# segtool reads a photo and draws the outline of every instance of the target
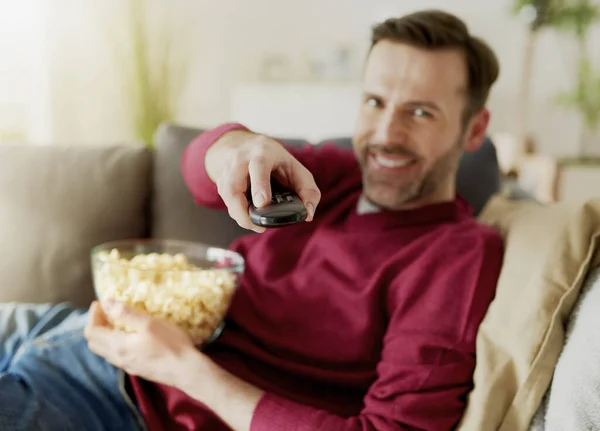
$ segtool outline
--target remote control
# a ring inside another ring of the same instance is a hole
[[[284,188],[275,181],[271,180],[272,199],[269,204],[260,208],[255,207],[252,201],[250,192],[248,192],[249,210],[251,221],[256,225],[263,227],[277,227],[286,226],[305,221],[308,215],[307,211],[299,197],[292,191]]]

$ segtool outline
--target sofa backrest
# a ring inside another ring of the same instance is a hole
[[[225,247],[233,240],[243,234],[249,234],[231,220],[227,213],[197,206],[187,190],[180,172],[180,160],[185,147],[203,130],[172,124],[162,124],[156,135],[156,149],[155,153],[152,208],[151,219],[151,236],[158,238],[168,238],[192,240]],[[477,215],[491,196],[500,190],[500,174],[494,146],[488,138],[477,152],[464,154],[461,160],[457,180],[458,191],[473,207]],[[327,140],[316,145],[321,145],[326,142],[332,142],[341,147],[351,149],[351,139],[347,137]],[[301,139],[282,139],[286,145],[297,146],[307,143]]]
[[[90,249],[97,244],[117,239],[141,237],[148,234],[147,212],[151,191],[152,165],[152,153],[140,145],[82,146],[13,146],[0,144],[0,255],[0,302],[57,302],[68,301],[80,306],[87,306],[94,297],[90,268]]]

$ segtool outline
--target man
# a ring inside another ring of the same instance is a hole
[[[462,152],[476,150],[484,138],[490,115],[484,105],[499,71],[494,53],[481,41],[472,37],[460,19],[440,11],[424,11],[376,25],[364,73],[364,92],[354,138],[355,154],[332,147],[292,150],[236,124],[226,124],[201,135],[189,145],[182,160],[182,173],[193,197],[200,204],[225,209],[242,226],[260,233],[243,237],[231,246],[246,258],[246,270],[221,337],[200,352],[180,329],[118,304],[92,305],[89,314],[63,307],[14,307],[4,311],[4,373],[0,378],[0,429],[133,429],[147,427],[151,430],[451,430],[459,423],[472,382],[477,329],[493,296],[502,258],[502,244],[497,234],[476,222],[455,190],[456,169]],[[250,186],[254,203],[260,207],[270,200],[270,176],[297,192],[310,214],[306,223],[266,231],[250,223],[246,193]],[[119,316],[137,331],[127,334],[113,330],[107,322],[106,315]]]

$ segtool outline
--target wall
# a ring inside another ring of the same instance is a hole
[[[220,0],[148,0],[149,9],[154,10],[154,19],[165,17],[171,19],[177,32],[177,49],[193,64],[189,84],[180,105],[178,120],[187,124],[207,126],[231,119],[229,94],[235,83],[256,81],[259,73],[259,60],[269,53],[286,53],[292,62],[292,71],[302,71],[302,60],[318,50],[333,44],[348,44],[356,46],[356,65],[362,61],[371,24],[381,18],[427,7],[441,7],[462,17],[475,33],[486,39],[498,53],[502,67],[501,75],[489,102],[493,113],[492,132],[512,130],[525,37],[524,26],[508,12],[513,1],[437,0],[305,0]],[[131,115],[122,78],[122,67],[115,61],[114,46],[122,36],[124,0],[31,0],[38,6],[14,6],[28,2],[0,1],[0,29],[11,20],[11,42],[0,41],[0,57],[5,64],[0,67],[0,130],[8,124],[26,125],[30,136],[38,142],[90,143],[132,140]],[[543,151],[553,154],[569,154],[575,152],[579,126],[577,116],[553,106],[549,99],[559,90],[569,84],[574,72],[570,40],[547,31],[541,36],[535,59],[531,127]],[[600,58],[600,32],[596,31],[590,45]],[[14,43],[20,37],[24,43]]]

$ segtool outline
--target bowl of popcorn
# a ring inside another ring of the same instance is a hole
[[[225,317],[244,269],[244,260],[242,256],[232,251],[192,242],[173,240],[145,239],[135,239],[104,243],[93,248],[91,254],[92,271],[95,291],[100,302],[110,299],[125,303],[137,309],[173,323],[187,332],[197,346],[205,344],[217,338],[223,327]],[[112,325],[120,330],[131,331],[131,329],[117,321],[110,321]]]

